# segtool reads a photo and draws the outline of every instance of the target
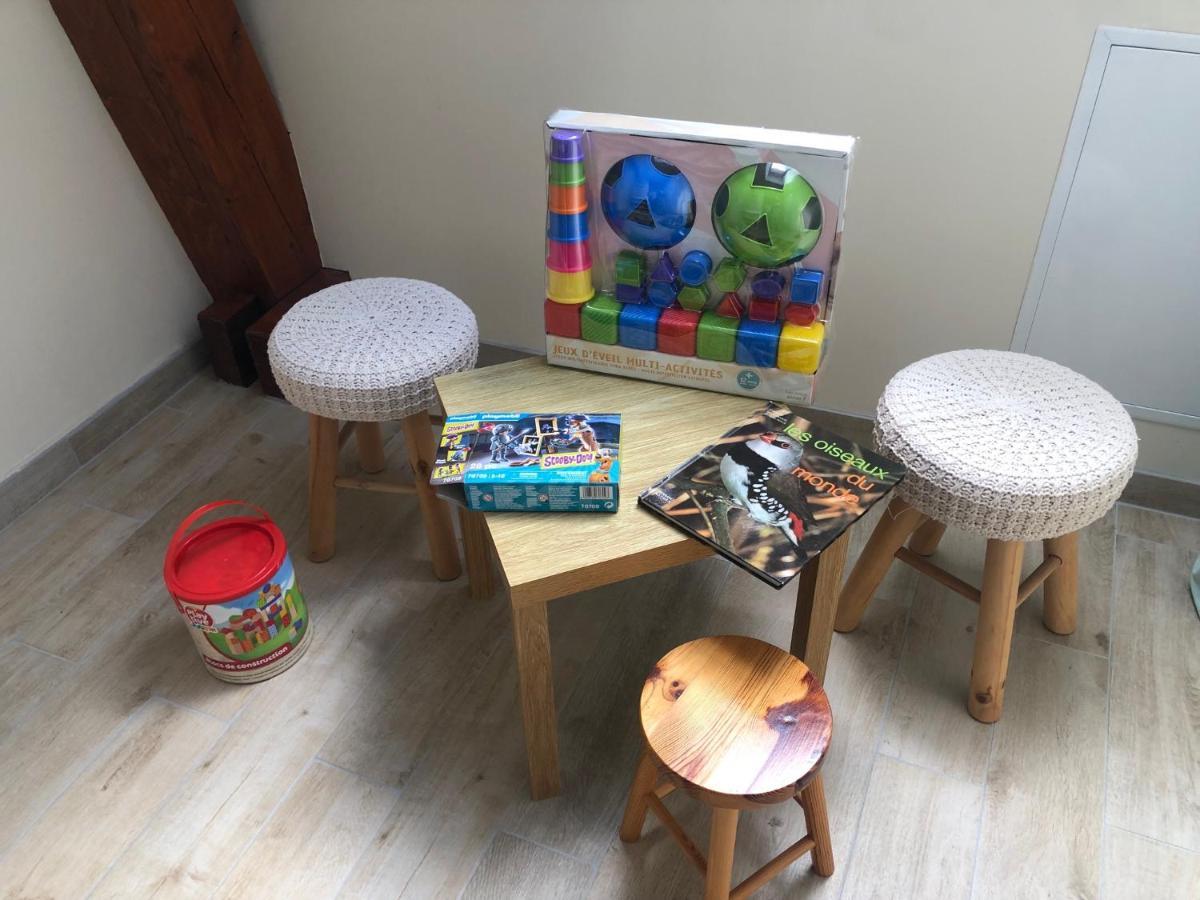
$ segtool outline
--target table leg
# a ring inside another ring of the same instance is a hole
[[[473,600],[485,600],[491,597],[495,590],[490,537],[483,513],[466,509],[460,507],[459,514],[460,527],[463,537],[464,549],[471,596]]]
[[[843,534],[803,568],[797,578],[798,585],[796,607],[790,652],[804,661],[817,678],[823,681],[825,677],[845,562],[847,557],[849,542],[849,528]]]
[[[515,645],[526,746],[533,799],[538,800],[557,795],[561,789],[558,757],[556,709],[553,694],[553,683],[547,603],[543,602],[520,606],[514,602],[512,609]]]

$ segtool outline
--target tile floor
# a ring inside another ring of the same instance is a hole
[[[319,567],[303,559],[306,467],[304,417],[281,403],[199,376],[0,535],[0,895],[70,897],[697,897],[700,878],[658,826],[631,847],[616,840],[616,827],[638,749],[636,709],[640,683],[650,663],[673,645],[705,633],[742,632],[787,645],[793,600],[712,559],[552,606],[565,793],[541,804],[528,801],[508,616],[503,597],[471,603],[465,581],[434,582],[412,497],[343,494],[336,557]],[[963,704],[974,626],[973,607],[909,570],[892,571],[858,632],[834,639],[828,685],[835,715],[835,739],[825,771],[838,870],[826,881],[798,862],[758,897],[1200,898],[1200,625],[1187,595],[1186,574],[1200,547],[1200,522],[1123,505],[1085,532],[1080,629],[1063,639],[1041,629],[1037,594],[1019,613],[1004,719],[992,728],[969,719]],[[239,496],[267,506],[293,542],[300,581],[313,610],[314,644],[298,666],[275,680],[255,686],[226,686],[205,675],[160,581],[163,549],[177,522],[200,502]],[[787,805],[742,819],[736,878],[797,837],[799,808]],[[969,574],[981,565],[982,543],[951,532],[938,552],[943,563]],[[678,791],[667,802],[702,841],[707,821],[700,806]],[[404,456],[394,437],[388,449],[397,468]],[[870,524],[856,528],[855,554]]]

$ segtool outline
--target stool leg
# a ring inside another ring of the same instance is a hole
[[[441,581],[455,580],[461,573],[461,565],[448,506],[438,498],[435,489],[428,483],[435,456],[436,439],[427,413],[422,411],[404,418],[402,423],[409,459],[413,469],[417,495],[430,547],[434,575]]]
[[[1005,683],[1012,637],[1023,550],[1023,542],[988,539],[967,707],[971,715],[980,722],[993,723],[1001,717]]]
[[[815,845],[812,852],[813,867],[819,876],[828,877],[834,873],[834,862],[825,793],[821,776],[817,774],[801,792],[799,799],[804,813],[808,834],[814,839]]]
[[[646,818],[648,805],[647,796],[655,789],[658,772],[658,767],[649,749],[644,748],[633,780],[619,833],[621,840],[630,843],[638,841]]]
[[[1057,556],[1062,562],[1061,567],[1048,577],[1043,586],[1044,597],[1043,621],[1046,628],[1055,634],[1068,635],[1075,631],[1077,623],[1078,541],[1078,531],[1043,541],[1044,557]]]
[[[487,600],[495,593],[495,583],[489,534],[483,513],[461,508],[458,513],[463,540],[471,597],[475,600]]]
[[[705,891],[704,896],[705,900],[727,900],[730,894],[738,814],[738,809],[717,808],[712,809],[713,814],[708,852]]]
[[[894,498],[876,526],[844,586],[839,599],[835,628],[839,632],[853,631],[858,625],[869,601],[888,571],[896,552],[927,517],[900,498]]]
[[[355,428],[357,449],[361,468],[368,473],[377,473],[383,471],[386,465],[382,432],[380,422],[357,422]]]
[[[338,441],[339,423],[335,420],[313,415],[309,415],[309,559],[315,562],[325,561],[333,555],[335,547],[336,519],[336,492],[335,481],[338,463]]]
[[[936,550],[946,530],[946,525],[933,519],[929,519],[913,533],[908,545],[910,550],[920,556],[925,557],[931,556]]]

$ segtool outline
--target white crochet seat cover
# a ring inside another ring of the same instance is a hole
[[[948,525],[1001,540],[1033,541],[1071,533],[1102,517],[1115,502],[1132,474],[1137,454],[1137,436],[1128,413],[1110,393],[1083,376],[1059,364],[1029,355],[995,350],[962,350],[932,356],[904,368],[890,380],[878,404],[875,438],[877,448],[901,461],[910,471],[898,488],[898,495],[925,514]]]
[[[427,282],[400,278],[371,278],[354,280],[327,288],[300,301],[282,317],[271,333],[268,346],[271,368],[285,398],[298,408],[319,416],[344,421],[382,421],[399,419],[435,406],[436,396],[433,381],[437,376],[473,368],[478,355],[478,330],[474,314],[461,300],[444,288]]]

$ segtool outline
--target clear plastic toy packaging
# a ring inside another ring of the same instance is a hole
[[[827,355],[847,186],[856,141],[850,137],[560,110],[546,122],[547,196],[545,328],[548,360],[554,364],[800,404],[812,402],[816,377]]]

